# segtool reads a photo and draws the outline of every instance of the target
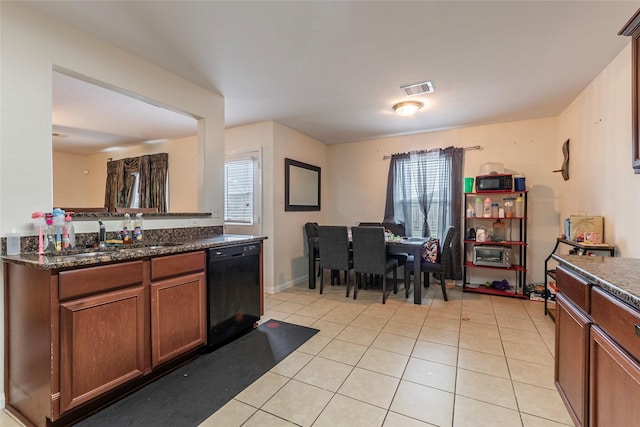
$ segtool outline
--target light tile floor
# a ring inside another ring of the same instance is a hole
[[[554,324],[543,312],[542,303],[461,292],[460,287],[448,286],[449,302],[444,302],[438,285],[423,290],[423,305],[414,305],[412,295],[406,300],[402,289],[382,306],[380,289],[362,290],[356,300],[344,298],[344,286],[326,286],[324,296],[304,284],[266,297],[263,321],[274,319],[316,328],[321,331],[200,425],[207,427],[364,426],[402,427],[441,426],[469,427],[494,426],[542,427],[573,425],[553,383]],[[21,425],[4,412],[0,414],[0,427],[17,427]]]
[[[424,289],[422,305],[414,305],[412,294],[407,300],[402,289],[382,306],[380,289],[361,290],[357,300],[345,299],[345,286],[327,286],[323,295],[303,284],[266,297],[263,321],[274,319],[317,328],[320,332],[204,422],[201,426],[363,426],[367,427],[470,426],[530,427],[574,425],[553,384],[554,323],[543,314],[542,303],[522,300],[461,292],[460,286],[448,285],[449,302],[443,301],[439,285]]]

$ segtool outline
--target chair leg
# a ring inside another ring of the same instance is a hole
[[[386,304],[386,274],[383,274],[382,277],[382,303],[385,304]]]
[[[320,276],[320,294],[323,294],[324,275],[324,272],[321,268],[322,272],[322,274]]]
[[[348,280],[348,277],[346,277],[346,298],[348,298],[350,293],[350,284]],[[354,294],[355,292],[355,285],[354,287]]]
[[[358,283],[361,283],[364,277],[367,277],[360,273],[356,273],[356,282],[354,285],[353,299],[356,300],[357,298],[357,294],[359,290],[359,286]]]
[[[444,301],[448,301],[447,293],[446,292],[445,275],[442,271],[440,274],[440,281],[443,295]]]

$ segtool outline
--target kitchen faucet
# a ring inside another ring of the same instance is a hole
[[[99,247],[102,248],[106,246],[105,242],[106,238],[106,230],[105,226],[102,221],[103,220],[98,220],[99,224],[99,235],[98,233],[99,241]]]

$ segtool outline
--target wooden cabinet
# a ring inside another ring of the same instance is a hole
[[[583,311],[562,294],[558,294],[557,299],[556,326],[555,357],[555,370],[554,377],[557,389],[565,403],[574,422],[578,426],[586,426],[588,418],[588,380],[589,358],[589,342],[590,320]]]
[[[598,326],[593,326],[591,334],[591,367],[590,376],[591,380],[590,389],[591,397],[590,426],[597,427],[620,426],[637,426],[640,418],[640,376],[640,364]]]
[[[576,425],[598,427],[637,425],[640,418],[640,408],[637,404],[640,400],[640,310],[599,287],[600,279],[594,276],[585,277],[582,273],[569,271],[567,264],[561,263],[556,270],[556,276],[558,288],[556,318],[556,347],[555,374],[556,386]],[[601,265],[597,258],[586,257]],[[588,267],[589,262],[583,262],[583,267]]]
[[[145,305],[144,289],[142,285],[62,303],[60,307],[60,412],[63,413],[145,373],[144,309]]]
[[[5,385],[6,407],[27,424],[40,426],[68,424],[89,411],[94,410],[153,378],[194,354],[196,349],[206,342],[206,258],[204,250],[176,255],[148,258],[76,269],[42,270],[21,264],[5,263],[5,322],[6,368]]]
[[[151,282],[151,331],[152,337],[151,344],[152,366],[155,367],[189,350],[206,343],[206,297],[205,258],[204,252],[197,253],[169,256],[151,260],[152,270],[152,279],[163,279]]]

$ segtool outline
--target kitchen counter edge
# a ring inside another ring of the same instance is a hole
[[[637,274],[640,270],[640,259],[602,256],[567,255],[555,254],[552,257],[562,265],[571,270],[583,276],[594,285],[600,287],[606,291],[629,304],[640,311],[640,279]]]
[[[26,253],[14,256],[2,255],[0,259],[4,262],[26,265],[38,269],[49,270],[73,268],[129,260],[190,252],[218,247],[225,247],[262,241],[267,239],[267,236],[240,235],[224,234],[218,236],[178,242],[169,242],[174,244],[167,246],[165,242],[161,247],[145,247],[131,248],[123,247],[112,250],[99,251],[95,256],[82,256],[58,254],[54,253],[41,255],[34,253]]]

